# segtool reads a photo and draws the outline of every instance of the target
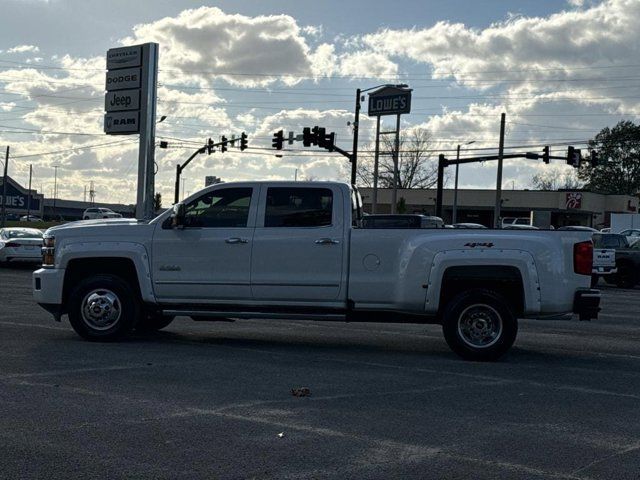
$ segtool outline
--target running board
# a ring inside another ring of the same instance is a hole
[[[240,318],[245,319],[255,318],[264,319],[286,319],[305,320],[328,321],[342,321],[346,320],[346,315],[342,314],[328,313],[324,314],[302,313],[291,313],[248,311],[223,311],[168,309],[163,309],[162,314],[166,316],[177,316],[208,317]]]

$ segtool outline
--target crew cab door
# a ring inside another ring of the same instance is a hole
[[[230,187],[221,187],[208,191],[185,205],[185,226],[181,229],[173,229],[168,221],[157,227],[153,238],[152,255],[153,283],[156,297],[162,301],[182,301],[191,299],[195,302],[218,300],[251,299],[250,278],[250,259],[259,188],[234,186]]]
[[[263,186],[253,244],[251,268],[251,288],[254,300],[292,302],[334,302],[339,299],[343,286],[343,260],[345,253],[345,228],[343,199],[339,188],[321,185],[317,187]]]

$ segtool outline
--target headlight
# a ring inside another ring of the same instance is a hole
[[[53,267],[55,262],[55,237],[51,236],[43,236],[42,261],[42,267]]]

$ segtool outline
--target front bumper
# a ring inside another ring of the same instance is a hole
[[[577,291],[574,297],[573,312],[578,314],[580,320],[586,320],[597,319],[600,309],[599,304],[600,306],[601,295],[599,290],[593,289],[583,289]]]
[[[34,300],[53,315],[58,321],[62,311],[62,299],[65,269],[41,268],[33,272],[32,278],[33,296]]]

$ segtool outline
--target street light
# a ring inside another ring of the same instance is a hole
[[[388,87],[405,88],[409,85],[402,83],[404,84],[383,84],[364,89],[357,89],[356,94],[355,117],[353,124],[353,148],[351,158],[351,182],[354,186],[356,184],[357,162],[358,137],[359,125],[359,117],[361,105],[361,94],[368,91],[382,87]],[[374,192],[377,187],[377,176],[374,166]]]
[[[460,164],[456,163],[455,175],[454,196],[452,215],[452,224],[457,223],[457,207],[458,189],[458,185],[459,165]],[[456,160],[460,160],[460,152],[461,146],[459,143],[457,146],[457,155]],[[475,140],[463,144],[464,146],[469,145],[475,143]]]

